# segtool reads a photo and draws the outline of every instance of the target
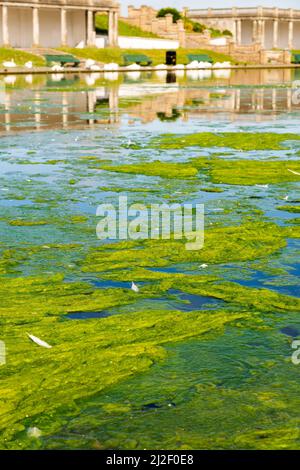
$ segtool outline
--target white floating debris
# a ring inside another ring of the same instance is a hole
[[[29,428],[28,428],[27,432],[27,436],[31,438],[38,438],[42,435],[42,431],[37,427],[31,427]]]
[[[267,184],[256,184],[255,186],[266,189],[270,186]]]
[[[139,289],[137,285],[132,281],[131,288],[134,292],[139,292]]]
[[[28,333],[27,332],[28,337],[35,343],[42,347],[49,349],[53,347],[46,342],[35,336]]]
[[[200,268],[204,268],[203,269],[208,267],[208,265],[204,263],[200,265]]]
[[[296,175],[299,175],[300,177],[300,173],[290,169],[288,169],[288,171]]]

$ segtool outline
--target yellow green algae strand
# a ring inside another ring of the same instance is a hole
[[[84,284],[66,283],[60,278],[17,278],[1,281],[1,296],[5,291],[5,298],[0,310],[2,337],[9,353],[7,365],[1,369],[0,412],[1,448],[14,447],[14,435],[24,429],[24,421],[30,416],[46,413],[50,415],[59,409],[73,407],[77,399],[94,395],[107,387],[149,368],[154,362],[162,360],[167,355],[162,347],[166,343],[180,341],[212,331],[222,330],[225,324],[248,316],[247,312],[230,312],[218,311],[211,313],[209,323],[206,312],[195,311],[187,315],[181,311],[146,310],[89,321],[62,321],[61,315],[81,307],[86,309],[95,307],[95,298],[89,299],[93,295]],[[107,306],[112,304],[113,297],[116,303],[120,302],[120,290],[114,293],[104,290],[99,294],[98,305]],[[53,348],[45,349],[33,343],[27,336],[28,332],[48,342]],[[124,294],[128,302],[128,296],[136,294],[130,291]]]
[[[282,150],[286,148],[286,143],[289,141],[299,140],[300,138],[297,134],[285,133],[281,134],[277,133],[264,133],[234,132],[215,133],[207,132],[201,132],[203,133],[185,134],[180,135],[176,134],[164,134],[157,138],[153,139],[153,144],[163,149],[180,149],[193,146],[209,148],[207,147],[226,147],[238,150],[250,151],[255,150]]]
[[[209,158],[200,157],[191,159],[187,163],[167,163],[160,161],[146,163],[115,165],[101,165],[97,168],[104,170],[117,173],[140,174],[148,176],[158,176],[162,178],[173,179],[193,179],[208,174],[212,182],[218,184],[246,185],[265,184],[273,184],[299,181],[299,175],[292,172],[300,173],[300,162],[296,160],[282,161],[240,160],[227,160],[219,158]],[[207,191],[218,192],[218,189],[210,189]]]
[[[182,163],[169,163],[158,161],[154,161],[150,163],[144,163],[113,166],[114,165],[101,165],[101,169],[120,173],[143,174],[150,176],[159,176],[165,178],[176,178],[183,179],[190,178],[196,176],[198,172],[197,169],[188,164]]]
[[[254,160],[228,160],[217,158],[206,159],[204,158],[194,158],[190,162],[200,170],[207,170],[212,182],[219,184],[243,185],[266,184],[272,184],[292,182],[298,182],[300,177],[291,171],[300,173],[300,164],[299,160],[295,160],[283,161],[279,160],[265,161],[253,159]]]
[[[270,255],[286,245],[286,238],[294,229],[294,237],[298,233],[296,228],[283,228],[269,222],[249,222],[241,225],[208,229],[205,232],[203,249],[197,250],[186,250],[185,240],[142,240],[134,242],[129,241],[112,244],[108,246],[101,246],[91,250],[84,264],[83,269],[90,272],[96,272],[134,267],[157,267],[167,266],[173,263],[187,262],[216,263],[252,260]]]
[[[0,369],[2,387],[0,393],[0,423],[2,448],[16,448],[16,435],[25,431],[27,425],[33,418],[46,413],[51,423],[43,429],[44,435],[51,434],[62,425],[50,416],[62,411],[75,413],[77,400],[92,396],[124,380],[148,370],[154,364],[166,359],[164,345],[185,340],[207,334],[220,334],[226,325],[240,321],[252,322],[264,312],[270,314],[277,312],[300,311],[300,299],[263,289],[254,289],[223,281],[214,276],[163,273],[141,268],[142,255],[146,261],[144,265],[157,266],[186,260],[188,254],[181,241],[148,240],[143,242],[121,242],[93,249],[82,263],[82,269],[91,272],[104,270],[104,277],[116,279],[151,282],[141,287],[138,294],[129,289],[97,289],[85,282],[65,282],[63,275],[13,278],[2,278],[0,293],[2,300],[0,311],[1,332],[9,353],[7,365]],[[208,230],[207,248],[193,253],[193,258],[215,262],[240,259],[251,260],[268,255],[285,246],[285,237],[299,234],[295,227],[281,228],[269,223],[248,224]],[[106,318],[83,320],[64,320],[66,314],[81,311],[99,311],[117,306],[134,304],[136,300],[158,297],[171,288],[175,288],[190,293],[222,299],[230,305],[228,310],[182,312],[177,310],[134,308],[131,312]],[[47,341],[53,348],[49,349],[41,348],[28,339],[27,332]],[[114,270],[120,260],[122,271]]]
[[[280,205],[282,206],[277,206],[277,210],[288,211],[286,212],[296,213],[300,213],[300,206],[292,205]]]

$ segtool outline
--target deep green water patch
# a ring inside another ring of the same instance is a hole
[[[153,144],[163,149],[178,149],[192,146],[205,147],[227,147],[239,150],[251,151],[252,150],[281,150],[286,148],[285,142],[299,140],[300,136],[296,134],[260,133],[238,132],[213,133],[207,132],[201,132],[203,133],[185,134],[180,135],[176,134],[164,134],[153,140]]]

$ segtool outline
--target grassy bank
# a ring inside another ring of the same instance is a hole
[[[100,49],[93,47],[81,49],[71,48],[60,48],[64,51],[84,59],[90,58],[103,63],[107,63],[114,62],[120,65],[123,64],[123,60],[122,55],[126,53],[137,54],[141,53],[145,54],[151,58],[154,65],[165,63],[165,50],[151,50],[129,49],[110,48]],[[207,54],[211,56],[214,61],[232,61],[233,63],[237,62],[228,55],[202,49],[187,49],[181,48],[177,50],[177,63],[183,64],[188,63],[187,54]]]
[[[32,61],[33,65],[36,66],[44,66],[45,62],[43,58],[39,56],[30,53],[15,49],[11,48],[0,48],[0,67],[4,61],[8,61],[13,59],[18,66],[23,66],[26,62],[31,61]]]
[[[159,36],[150,32],[144,31],[138,27],[129,24],[119,19],[118,24],[118,34],[122,36],[143,37],[151,37],[158,38]],[[108,15],[102,14],[97,14],[95,23],[96,27],[97,34],[108,34]]]
[[[123,59],[122,55],[126,53],[137,54],[141,53],[145,54],[151,58],[154,65],[165,63],[165,50],[152,50],[130,49],[111,48],[99,49],[95,47],[90,47],[82,49],[64,47],[58,49],[72,54],[80,58],[85,59],[91,58],[101,63],[108,63],[113,62],[123,65]],[[0,67],[4,61],[14,60],[17,66],[23,66],[28,61],[32,61],[33,66],[45,66],[45,61],[43,57],[13,48],[0,48]],[[226,61],[230,60],[234,63],[235,62],[230,56],[212,51],[181,48],[177,50],[177,63],[188,63],[187,56],[190,53],[209,54],[214,61]]]

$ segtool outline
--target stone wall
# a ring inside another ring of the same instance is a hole
[[[158,11],[148,6],[141,6],[140,8],[136,8],[132,6],[128,6],[128,17],[121,19],[134,26],[138,27],[144,31],[150,32],[159,36],[170,39],[178,40],[181,46],[185,48],[185,32],[184,25],[182,20],[178,20],[177,23],[173,23],[173,18],[171,14],[169,14],[162,18],[156,18],[157,12]]]
[[[154,33],[161,37],[171,39],[178,40],[181,47],[185,47],[191,49],[204,49],[211,50],[229,55],[238,62],[245,62],[255,64],[266,64],[270,63],[281,64],[289,64],[291,61],[291,54],[287,51],[279,50],[275,51],[270,49],[264,50],[261,43],[257,41],[252,42],[252,25],[248,24],[249,28],[244,27],[248,25],[243,23],[245,34],[249,36],[249,42],[245,45],[240,40],[236,42],[237,33],[235,32],[234,37],[229,39],[226,45],[219,45],[211,44],[211,38],[210,34],[207,30],[203,34],[187,32],[184,29],[184,24],[182,19],[173,24],[173,19],[171,14],[167,15],[163,18],[156,18],[157,10],[148,6],[141,6],[139,9],[129,5],[128,10],[128,18],[121,18],[125,21],[132,25],[137,26],[143,30]],[[199,18],[199,14],[194,20],[200,21],[209,26],[232,30],[236,27],[235,22],[232,18],[226,18],[218,19],[215,23],[215,19],[207,17]],[[190,19],[193,16],[189,15]]]

